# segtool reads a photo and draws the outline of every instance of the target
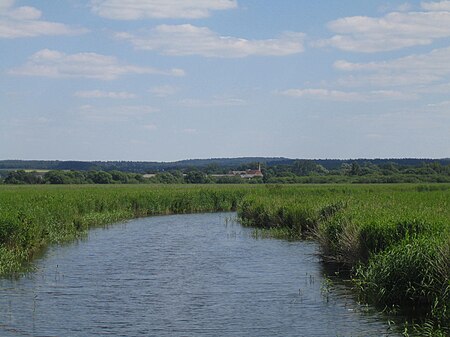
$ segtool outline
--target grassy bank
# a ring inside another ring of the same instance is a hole
[[[70,241],[85,235],[88,229],[95,226],[100,226],[126,219],[145,216],[171,214],[224,211],[236,210],[238,203],[249,188],[223,187],[217,188],[213,186],[204,187],[186,186],[85,186],[73,185],[69,186],[0,186],[0,274],[13,274],[21,271],[28,261],[32,259],[35,252],[48,245]]]
[[[292,239],[310,237],[318,240],[321,246],[321,252],[325,260],[336,262],[350,271],[360,292],[362,299],[375,304],[383,308],[408,310],[416,314],[420,312],[422,318],[430,320],[437,330],[449,333],[450,311],[450,185],[392,185],[388,186],[362,185],[356,186],[342,185],[340,186],[301,186],[271,187],[263,191],[258,190],[245,198],[238,212],[244,223],[259,228],[258,235]]]
[[[215,186],[174,185],[166,186],[0,186],[0,274],[13,274],[21,271],[39,249],[51,244],[69,241],[82,237],[90,227],[99,226],[130,218],[153,215],[237,210],[243,224],[256,227],[256,234],[290,239],[313,238],[319,241],[324,259],[337,263],[350,270],[363,299],[384,308],[408,308],[415,312],[421,311],[424,317],[441,330],[448,332],[450,317],[450,184],[435,185],[390,185],[260,186],[239,185]]]

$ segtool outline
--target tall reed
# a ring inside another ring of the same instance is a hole
[[[445,331],[449,330],[450,210],[450,185],[329,185],[313,186],[243,185],[197,186],[193,185],[135,186],[0,186],[0,275],[17,273],[33,257],[35,252],[49,244],[73,240],[83,236],[90,227],[104,225],[129,218],[164,214],[224,211],[236,210],[243,224],[258,227],[263,235],[273,235],[290,239],[313,238],[319,241],[323,258],[340,264],[353,271],[354,280],[364,299],[382,306],[414,307],[423,310],[425,317]]]
[[[323,259],[340,264],[352,272],[353,277],[363,299],[382,306],[398,306],[404,309],[414,307],[417,311],[421,310],[425,319],[429,319],[446,331],[450,324],[449,308],[450,238],[450,189],[446,185],[330,185],[328,186],[296,186],[274,187],[248,195],[244,199],[238,213],[244,223],[261,228],[265,236],[272,234],[277,237],[294,238],[313,237],[319,241]]]
[[[246,192],[244,188],[227,187],[165,186],[0,186],[0,274],[10,274],[19,272],[33,257],[35,252],[49,244],[66,242],[82,237],[90,227],[104,225],[126,219],[145,216],[166,214],[226,211],[236,210],[238,203]]]

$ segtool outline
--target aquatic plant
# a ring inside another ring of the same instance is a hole
[[[423,317],[437,327],[437,331],[448,331],[449,324],[450,220],[450,185],[325,185],[317,186],[293,185],[240,185],[143,185],[135,186],[115,185],[101,186],[79,185],[57,186],[0,186],[0,275],[18,273],[33,257],[37,251],[49,244],[67,242],[84,236],[90,227],[107,225],[119,221],[136,217],[168,214],[225,211],[237,211],[242,224],[258,228],[255,237],[273,237],[291,239],[307,238],[319,240],[323,260],[338,263],[351,271],[363,299],[381,306],[395,305],[401,308],[413,307],[423,312]]]
[[[450,258],[450,192],[447,185],[387,185],[331,185],[327,186],[291,186],[270,188],[259,194],[251,194],[245,197],[238,212],[244,224],[257,226],[259,235],[266,237],[271,235],[288,239],[312,236],[319,241],[323,259],[340,265],[350,271],[363,299],[369,302],[388,307],[394,305],[403,309],[412,308],[416,314],[420,311],[422,318],[431,320],[440,330],[449,328]]]
[[[85,185],[57,186],[44,186],[2,186],[0,192],[0,271],[2,275],[20,272],[40,249],[50,244],[67,242],[84,236],[89,228],[108,224],[127,219],[145,216],[169,214],[226,211],[236,210],[239,201],[247,190],[224,186],[217,188],[215,186],[204,188],[193,186],[150,186],[89,186]]]

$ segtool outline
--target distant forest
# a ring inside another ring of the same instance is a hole
[[[48,170],[103,171],[112,171],[116,170],[124,172],[143,173],[156,173],[171,170],[185,170],[195,168],[202,170],[208,167],[213,167],[217,168],[217,173],[224,173],[230,170],[235,169],[247,168],[256,163],[260,163],[265,167],[269,168],[277,166],[288,166],[298,161],[318,164],[329,170],[335,170],[340,168],[344,164],[351,164],[355,163],[361,166],[365,166],[369,164],[380,166],[392,164],[401,167],[416,167],[427,164],[436,163],[445,166],[450,164],[450,158],[440,159],[421,159],[413,158],[391,159],[354,159],[350,160],[332,159],[324,159],[308,160],[292,159],[280,157],[243,157],[241,158],[221,158],[184,160],[172,162],[118,161],[59,161],[37,160],[0,160],[0,170]]]
[[[166,184],[201,183],[363,183],[450,183],[450,159],[433,160],[429,159],[368,159],[346,160],[305,160],[281,158],[248,157],[250,158],[234,158],[187,160],[167,163],[161,162],[134,162],[124,161],[94,162],[70,161],[31,161],[9,160],[0,161],[0,183],[5,184],[149,184],[153,183]],[[244,171],[250,169],[257,169],[260,165],[263,176],[247,179],[240,176],[230,174],[231,171]]]

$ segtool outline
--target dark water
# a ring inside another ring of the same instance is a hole
[[[184,215],[138,219],[106,229],[91,230],[88,239],[71,245],[50,248],[42,259],[37,261],[37,271],[17,280],[0,280],[0,336],[263,336],[391,336],[386,319],[357,305],[345,287],[331,285],[324,280],[322,267],[316,254],[317,246],[310,242],[290,242],[279,240],[258,240],[253,238],[251,229],[247,229],[230,220],[234,213],[220,214]]]

